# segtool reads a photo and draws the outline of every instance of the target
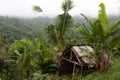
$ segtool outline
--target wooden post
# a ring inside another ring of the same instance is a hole
[[[83,77],[83,65],[81,65],[81,74]]]
[[[70,52],[70,61],[72,58],[72,49]]]
[[[74,78],[75,66],[75,64],[73,64],[73,71],[72,78]]]

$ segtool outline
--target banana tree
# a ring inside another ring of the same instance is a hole
[[[109,56],[111,52],[112,54],[112,49],[117,48],[120,44],[120,33],[119,35],[120,29],[120,21],[117,21],[119,22],[113,24],[112,26],[108,26],[109,24],[108,25],[108,20],[105,9],[104,3],[100,3],[99,7],[100,7],[99,13],[98,15],[98,19],[93,22],[90,21],[87,17],[82,14],[82,15],[88,23],[90,25],[89,29],[88,27],[84,25],[80,25],[80,32],[83,37],[84,41],[88,43],[86,44],[88,44],[92,45],[95,51],[96,65],[97,72],[98,71],[102,72],[106,71],[109,66]],[[106,56],[107,54],[107,58]]]
[[[35,42],[33,42],[29,39],[24,38],[20,40],[16,40],[10,47],[9,52],[11,56],[11,59],[16,60],[16,62],[14,66],[15,69],[13,70],[15,71],[14,74],[15,72],[14,77],[18,80],[22,80],[24,79],[31,80],[31,79],[33,76],[34,72],[38,71],[39,69],[42,73],[53,72],[57,69],[53,66],[52,66],[54,63],[53,59],[53,55],[49,53],[49,48],[44,45],[43,46],[43,41],[41,37],[40,36],[33,41]]]
[[[10,46],[9,51],[10,56],[11,54],[11,59],[16,60],[16,63],[14,65],[14,69],[15,67],[14,71],[15,71],[14,74],[15,72],[14,76],[17,80],[21,80],[22,79],[27,78],[27,80],[29,80],[30,72],[32,68],[33,70],[34,69],[34,65],[31,69],[31,65],[32,60],[34,60],[34,53],[33,55],[34,49],[34,45],[30,39],[26,39],[24,38],[20,40],[17,40]]]

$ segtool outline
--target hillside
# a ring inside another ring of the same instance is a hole
[[[12,42],[16,39],[20,39],[24,37],[34,38],[38,36],[39,33],[43,33],[42,32],[46,25],[50,24],[51,23],[55,23],[55,19],[54,21],[55,18],[47,18],[43,17],[33,18],[26,19],[20,18],[6,17],[0,16],[0,35],[4,35],[7,36],[8,40],[11,42]],[[83,17],[81,16],[74,16],[75,25],[77,23],[83,23],[85,22]],[[117,21],[118,19],[118,17],[114,16],[110,16],[108,17],[109,19],[110,24],[111,24]],[[93,19],[94,20],[93,18],[89,18],[89,19]]]
[[[4,17],[0,16],[0,35],[4,35],[7,36],[11,43],[12,42],[13,42],[14,39],[21,39],[23,37],[28,37],[33,38],[37,36],[43,28],[44,25],[48,23],[45,18],[41,17],[32,19],[28,19],[14,18]]]

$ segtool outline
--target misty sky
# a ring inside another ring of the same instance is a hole
[[[0,0],[0,16],[8,16],[23,17],[34,17],[46,15],[47,16],[55,16],[61,13],[62,13],[61,6],[61,5],[63,1],[64,0]],[[104,2],[106,7],[106,10],[107,14],[116,15],[120,14],[119,11],[120,13],[120,1],[118,0],[72,0],[74,1],[74,5],[75,5],[73,9],[70,12],[70,14],[74,16],[75,15],[80,15],[78,14],[82,13],[89,16],[93,16],[93,17],[97,16],[99,8],[99,6],[98,8],[99,3]],[[37,5],[41,7],[43,11],[43,13],[38,13],[32,10],[32,7],[35,5]]]

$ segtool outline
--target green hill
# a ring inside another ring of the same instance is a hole
[[[33,18],[20,18],[10,17],[6,17],[0,16],[0,35],[3,35],[7,36],[7,37],[10,43],[11,42],[12,42],[16,39],[20,39],[24,37],[34,38],[38,36],[39,33],[43,33],[43,29],[45,29],[45,26],[51,23],[55,23],[55,18],[47,18],[43,17]],[[85,22],[83,17],[79,16],[74,16],[75,23],[83,23]],[[109,16],[109,20],[110,24],[111,24],[118,20],[118,17],[114,16]]]
[[[7,36],[10,42],[13,42],[14,39],[21,39],[23,37],[35,38],[38,34],[39,33],[40,33],[43,28],[44,30],[45,25],[48,23],[46,19],[43,17],[36,18],[32,19],[28,19],[16,18],[4,17],[0,16],[0,35],[4,35]]]

